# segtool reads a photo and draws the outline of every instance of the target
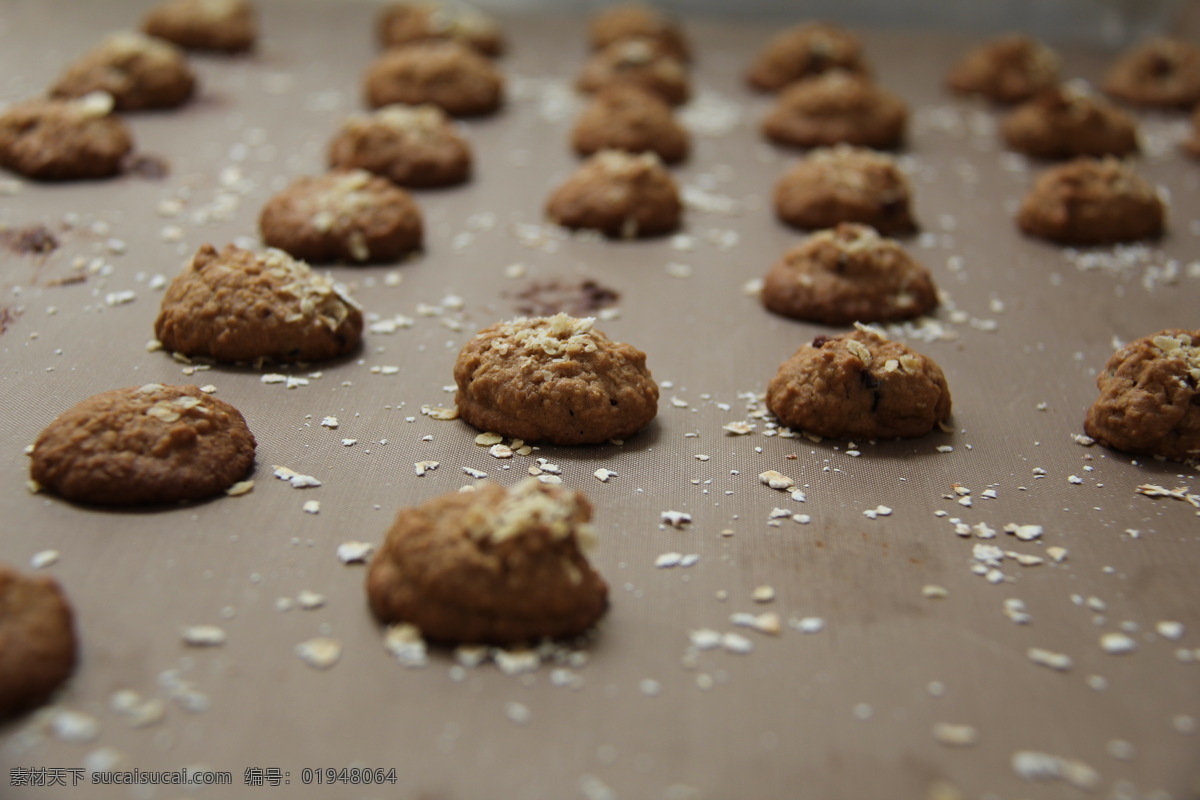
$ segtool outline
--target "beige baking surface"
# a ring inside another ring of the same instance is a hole
[[[468,187],[418,193],[428,226],[428,252],[404,266],[334,269],[377,318],[412,317],[413,327],[369,336],[358,358],[325,366],[302,387],[263,384],[257,371],[218,368],[187,377],[167,354],[146,352],[159,297],[153,276],[172,276],[201,242],[255,241],[257,210],[290,177],[322,171],[324,147],[339,120],[360,109],[359,74],[375,53],[369,6],[262,0],[264,47],[253,59],[195,58],[201,96],[179,112],[130,117],[140,152],[169,163],[169,176],[61,186],[6,181],[0,224],[49,226],[62,242],[50,256],[1,254],[2,303],[11,315],[0,341],[4,425],[0,437],[0,558],[24,567],[45,549],[62,553],[53,567],[77,609],[83,661],[56,706],[94,718],[100,734],[87,743],[60,742],[41,717],[25,717],[0,728],[0,796],[26,798],[662,798],[1058,798],[1084,794],[1063,780],[1024,781],[1012,768],[1014,753],[1036,751],[1091,766],[1097,797],[1194,798],[1200,778],[1200,689],[1200,519],[1187,503],[1137,496],[1139,483],[1200,488],[1194,472],[1072,442],[1112,344],[1172,326],[1195,328],[1200,297],[1200,166],[1175,151],[1187,128],[1184,117],[1140,113],[1147,153],[1135,166],[1171,193],[1171,232],[1159,245],[1079,258],[1017,234],[1010,217],[1037,166],[1001,150],[992,108],[943,95],[938,79],[970,39],[907,33],[863,34],[880,79],[914,108],[907,165],[924,234],[908,242],[953,300],[937,314],[945,339],[909,342],[942,364],[955,396],[954,432],[902,443],[822,442],[723,432],[795,347],[826,329],[768,315],[742,288],[799,237],[769,212],[772,181],[795,156],[764,144],[755,127],[768,101],[743,89],[738,75],[771,27],[694,20],[696,156],[676,174],[698,200],[686,215],[685,241],[605,242],[563,237],[541,227],[544,197],[577,163],[564,144],[577,104],[566,83],[584,57],[582,20],[508,17],[510,101],[503,114],[465,124],[478,157],[478,176]],[[664,392],[658,421],[624,446],[538,451],[594,501],[601,542],[594,560],[612,585],[612,607],[582,665],[547,665],[513,677],[490,665],[458,671],[451,653],[435,649],[425,669],[404,668],[387,653],[362,595],[364,567],[341,564],[334,551],[345,540],[379,541],[396,508],[467,484],[466,466],[512,484],[534,458],[492,459],[466,425],[422,417],[421,405],[449,405],[452,357],[472,331],[514,314],[514,293],[534,282],[588,277],[620,291],[620,316],[599,327],[644,349]],[[253,493],[185,508],[137,512],[91,510],[27,492],[24,448],[59,411],[100,390],[154,381],[210,383],[245,414],[260,443]],[[132,26],[145,3],[0,2],[0,101],[33,96],[106,31]],[[234,788],[10,788],[11,769],[88,764],[147,770],[196,766],[232,772]],[[397,769],[395,787],[302,787],[302,769],[356,765]],[[999,585],[971,572],[976,544],[1045,557],[1052,546],[1067,549],[1063,563],[1023,566],[1005,557]],[[135,729],[109,703],[124,688],[167,704],[163,721]],[[745,635],[754,652],[705,651],[689,658],[689,632],[706,628]],[[343,643],[341,662],[320,672],[295,656],[295,645],[321,634]],[[954,517],[969,525],[1042,524],[1042,539],[1026,543],[999,531],[992,541],[955,535]],[[1096,80],[1111,54],[1064,49],[1066,75]],[[773,611],[785,622],[779,637],[732,626],[731,613]],[[182,626],[218,624],[229,638],[220,648],[185,647]],[[808,494],[804,504],[758,483],[767,468],[793,476]],[[979,742],[959,748],[935,740],[935,723],[973,725]],[[322,487],[297,491],[270,476],[273,463],[319,477]],[[281,767],[290,786],[243,787],[246,767]],[[1074,666],[1062,673],[1030,662],[1029,647],[1070,655]],[[1137,652],[1108,655],[1099,636],[1129,627]],[[319,610],[276,609],[305,589],[328,597]],[[77,259],[96,260],[83,283],[54,287]],[[695,566],[656,569],[655,558],[670,551],[700,556]],[[667,509],[692,515],[681,531],[659,525]],[[1155,632],[1164,619],[1186,625],[1178,642]],[[1029,625],[1005,617],[1008,599],[1023,601]],[[776,506],[812,519],[767,524]],[[824,629],[805,634],[788,622],[819,617]],[[949,497],[956,482],[972,491],[969,508]],[[751,600],[758,585],[775,587],[771,604]],[[442,466],[421,479],[412,464],[423,459]],[[1066,766],[1075,783],[1090,781],[1086,768]],[[944,600],[922,596],[927,584],[946,588]],[[176,199],[182,213],[163,217],[159,205]],[[882,504],[894,511],[873,521],[863,513]],[[600,466],[618,473],[604,485],[592,475]],[[527,265],[525,278],[505,277],[511,264]],[[180,701],[178,678],[195,690]]]

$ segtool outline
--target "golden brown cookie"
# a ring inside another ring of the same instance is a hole
[[[259,223],[265,245],[281,249],[298,259],[316,263],[339,261],[358,263],[394,261],[421,247],[423,232],[422,215],[411,195],[386,179],[358,169],[333,171],[321,177],[301,177],[268,201],[261,212]]]
[[[1192,128],[1190,138],[1184,141],[1181,145],[1185,152],[1193,157],[1200,158],[1200,106],[1199,104],[1191,116]]]
[[[844,325],[856,322],[889,322],[913,318],[929,312],[938,305],[937,291],[929,271],[912,257],[894,240],[881,237],[873,228],[855,223],[842,223],[835,228],[817,232],[789,250],[767,273],[761,295],[764,307],[789,317],[831,325]]]
[[[72,611],[57,581],[48,576],[27,576],[0,562],[0,721],[42,704],[71,676],[77,660],[77,646]]]
[[[690,83],[683,62],[661,49],[655,40],[643,38],[626,38],[615,41],[592,55],[585,64],[576,81],[577,89],[587,93],[596,92],[605,87],[620,84],[631,84],[656,94],[671,105],[680,105],[690,98]]]
[[[377,28],[381,44],[385,47],[394,47],[431,39],[448,39],[462,43],[487,56],[496,57],[506,48],[503,33],[496,20],[478,9],[461,2],[400,2],[386,5],[379,14]]]
[[[396,104],[420,105],[432,104],[455,116],[481,115],[496,111],[504,102],[504,78],[491,60],[464,44],[450,40],[423,40],[387,50],[372,62],[364,76],[366,102],[373,108]]]
[[[1103,90],[1113,97],[1126,102],[1147,107],[1188,109],[1200,102],[1200,47],[1190,43],[1164,37],[1153,37],[1132,48],[1117,59],[1106,73],[1103,83]]]
[[[604,150],[592,156],[552,193],[547,202],[546,214],[554,222],[569,228],[598,230],[609,236],[625,238],[646,237],[667,233],[679,228],[682,212],[682,203],[676,183],[655,154],[647,153],[636,155],[614,150]]]
[[[195,85],[195,77],[181,49],[167,41],[133,32],[124,32],[111,35],[68,67],[49,90],[52,97],[81,97],[93,91],[103,91],[112,95],[116,110],[126,111],[173,108],[182,104],[192,96]]]
[[[123,121],[111,113],[114,101],[105,93],[93,93],[82,98],[69,100],[33,99],[15,104],[0,114],[0,166],[30,178],[41,180],[68,180],[105,178],[121,173],[123,161],[133,148],[133,136]]]
[[[495,324],[479,332],[463,347],[455,363],[456,401],[461,418],[476,428],[527,441],[564,445],[592,444],[627,438],[647,426],[657,413],[658,388],[645,364],[645,354],[631,345],[615,342],[593,327],[594,318],[575,318],[561,313],[551,317],[522,318]]]
[[[167,288],[155,326],[155,334],[166,350],[190,356],[208,357],[224,362],[274,361],[281,362],[308,362],[334,358],[354,351],[360,343],[363,324],[362,310],[341,285],[312,271],[308,265],[277,249],[255,252],[229,244],[220,252],[206,243]]]
[[[607,585],[583,554],[596,539],[590,521],[592,508],[582,493],[549,486],[530,478],[510,490],[490,481],[478,483],[472,491],[447,493],[420,505],[401,509],[369,566],[366,587],[370,607],[380,622],[413,624],[428,639],[450,643],[512,645],[580,635],[591,629],[607,610]]]
[[[816,76],[833,68],[864,75],[870,74],[862,53],[862,45],[857,37],[838,26],[819,22],[811,22],[789,28],[775,35],[756,55],[746,73],[746,79],[750,86],[764,91],[775,91],[795,81]]]
[[[1152,185],[1122,162],[1110,157],[1099,159],[1082,157],[1048,170],[1037,177],[1022,203],[1017,218],[1018,227],[1027,234],[1063,244],[1100,244],[1133,241],[1160,236],[1164,230],[1166,213],[1165,204]]]
[[[774,206],[779,219],[798,228],[813,230],[833,227],[842,222],[866,223],[885,235],[912,233],[916,228],[910,208],[910,190],[908,181],[892,157],[868,149],[839,145],[832,148],[815,149],[789,169],[777,182],[774,193]]]
[[[1132,117],[1096,95],[1085,93],[1066,87],[1056,87],[1044,91],[1014,110],[1003,122],[1002,130],[1006,143],[1014,150],[1036,157],[1048,159],[1064,159],[1079,156],[1124,156],[1138,151],[1137,125]]]
[[[593,49],[600,50],[619,40],[631,38],[643,38],[656,42],[660,50],[684,62],[690,60],[690,49],[681,26],[677,21],[656,8],[641,3],[632,2],[613,5],[595,14],[589,22],[589,39]]]
[[[1018,103],[1029,99],[1039,92],[1057,85],[1059,79],[1060,59],[1056,52],[1045,45],[1023,34],[1008,34],[984,42],[971,49],[948,73],[946,83],[949,89],[960,94],[978,95],[999,103]]]
[[[246,476],[253,465],[256,441],[236,408],[192,386],[149,385],[107,391],[90,397],[63,413],[40,433],[32,452],[31,477],[39,486],[71,501],[108,506],[132,506],[200,500],[218,494]]]
[[[254,48],[258,35],[256,12],[249,0],[166,0],[150,10],[142,19],[142,29],[144,33],[167,40],[185,49],[235,53],[248,51]]]
[[[653,152],[665,163],[677,163],[686,158],[690,149],[690,134],[676,119],[671,108],[657,95],[630,84],[618,84],[601,89],[580,115],[571,135],[573,147],[579,154],[587,156],[606,149],[619,150],[632,153]]]
[[[828,438],[873,439],[913,438],[925,435],[950,418],[952,397],[941,369],[934,361],[897,342],[889,341],[873,329],[858,327],[855,331],[839,336],[819,336],[799,349],[783,363],[768,385],[766,400],[768,408],[784,426]]]
[[[863,76],[836,69],[793,83],[780,92],[774,105],[762,122],[762,131],[767,138],[780,144],[802,147],[830,146],[841,143],[880,149],[891,149],[899,146],[904,138],[908,109],[904,101]]]
[[[1097,379],[1100,395],[1086,414],[1084,431],[1102,445],[1121,451],[1182,461],[1200,458],[1200,330],[1168,329],[1129,343],[1114,353]]]
[[[454,123],[441,108],[434,105],[413,106],[396,104],[385,106],[370,114],[350,116],[342,125],[330,143],[329,164],[336,168],[361,168],[377,174],[400,186],[420,188],[454,185],[468,180],[471,176],[473,160],[470,144],[458,133]]]

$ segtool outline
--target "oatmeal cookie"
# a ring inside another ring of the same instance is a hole
[[[36,180],[68,180],[106,178],[121,173],[123,161],[133,149],[133,137],[125,123],[112,113],[113,101],[110,95],[100,92],[77,99],[32,99],[15,104],[0,114],[0,166]]]
[[[865,76],[870,72],[862,54],[862,45],[858,38],[841,27],[827,23],[811,22],[789,28],[777,34],[758,52],[747,71],[746,80],[751,87],[766,91],[776,91],[795,81],[816,76],[834,68]]]
[[[546,215],[554,222],[569,228],[598,230],[609,236],[627,238],[656,236],[678,229],[682,213],[682,203],[677,185],[656,155],[649,153],[636,155],[614,150],[604,150],[591,157],[548,197]]]
[[[584,93],[594,93],[605,87],[620,84],[631,84],[656,94],[671,105],[680,105],[690,98],[690,83],[683,62],[661,49],[655,40],[643,38],[627,38],[618,40],[593,54],[585,64],[576,81],[577,88]]]
[[[40,433],[32,452],[31,477],[39,486],[71,501],[108,506],[132,506],[200,500],[218,494],[246,476],[254,463],[256,441],[236,408],[192,386],[149,385],[107,391],[90,397],[63,413]]]
[[[380,42],[385,47],[394,47],[431,39],[450,39],[466,45],[486,56],[493,57],[501,55],[505,48],[504,34],[496,20],[476,8],[456,0],[451,2],[402,2],[389,4],[380,11],[377,27]]]
[[[1185,152],[1194,157],[1200,158],[1200,106],[1199,104],[1191,116],[1192,128],[1190,138],[1184,141],[1181,145]]]
[[[369,566],[366,583],[369,604],[375,616],[384,623],[410,623],[432,640],[450,643],[510,645],[577,636],[591,629],[607,610],[608,586],[584,555],[595,543],[590,504],[581,492],[572,492],[528,478],[509,490],[491,481],[479,482],[472,491],[445,493],[418,506],[401,509]]]
[[[1102,84],[1104,91],[1113,97],[1126,102],[1147,107],[1188,109],[1200,102],[1200,47],[1183,41],[1162,37],[1156,37],[1147,40],[1131,49],[1116,60],[1107,73]]]
[[[605,149],[619,150],[632,153],[653,152],[665,163],[678,163],[686,158],[690,149],[690,134],[676,119],[670,107],[655,94],[630,84],[616,84],[600,90],[581,114],[571,134],[573,148],[581,155],[588,156]]]
[[[1119,160],[1109,157],[1099,159],[1081,157],[1051,169],[1038,176],[1019,209],[1017,223],[1020,229],[1030,235],[1065,244],[1100,244],[1132,241],[1157,237],[1165,230],[1166,206],[1152,185]]]
[[[658,9],[640,3],[630,2],[609,6],[592,17],[589,24],[589,38],[593,50],[601,50],[617,41],[630,38],[640,38],[652,40],[657,44],[659,50],[685,62],[690,60],[690,49],[680,23]]]
[[[296,258],[317,263],[340,261],[358,263],[394,261],[421,247],[423,232],[422,214],[410,194],[386,179],[360,169],[333,170],[321,177],[301,177],[267,202],[261,213],[259,222],[265,244],[283,250]]]
[[[630,437],[650,423],[657,413],[658,388],[645,364],[645,354],[631,345],[615,342],[593,327],[595,318],[575,318],[561,313],[551,317],[521,318],[484,328],[464,346],[455,363],[456,401],[461,418],[476,428],[527,441],[563,445],[592,444]]]
[[[150,10],[142,19],[142,32],[169,41],[185,49],[236,53],[249,51],[255,47],[258,34],[256,12],[249,0],[166,0]]]
[[[831,325],[843,325],[855,322],[889,322],[913,318],[931,311],[938,303],[937,291],[929,271],[914,259],[894,240],[881,237],[873,228],[855,223],[842,223],[835,228],[817,232],[789,250],[767,273],[761,295],[764,307],[789,317]]]
[[[193,96],[195,77],[182,50],[168,41],[132,32],[125,32],[112,35],[68,67],[50,89],[51,96],[60,98],[84,96],[93,91],[105,91],[113,97],[115,108],[121,111],[175,108]]]
[[[840,70],[829,70],[818,76],[798,81],[785,88],[762,123],[762,131],[767,138],[777,143],[799,147],[829,146],[841,143],[880,149],[890,149],[899,146],[903,139],[908,115],[907,106],[900,98],[873,83],[869,78]]]
[[[815,149],[789,169],[776,184],[774,195],[775,211],[782,221],[799,228],[813,230],[832,227],[841,222],[857,222],[870,225],[884,235],[911,234],[916,228],[910,208],[910,190],[908,182],[892,157],[867,149],[838,144],[832,148]]]
[[[1168,329],[1129,343],[1114,353],[1097,379],[1100,395],[1087,413],[1084,425],[1085,432],[1103,445],[1121,451],[1182,461],[1200,458],[1200,330]]]
[[[10,566],[0,563],[0,721],[42,704],[69,678],[75,667],[78,647],[74,630],[73,613],[58,583],[50,576],[25,576]]]
[[[308,362],[334,358],[352,352],[360,343],[363,324],[362,310],[341,285],[312,271],[308,265],[277,249],[255,252],[229,244],[220,252],[206,243],[167,288],[155,326],[155,334],[166,350],[190,356],[209,357],[226,363],[265,360],[284,362]]]
[[[971,49],[948,73],[946,83],[950,90],[959,94],[978,95],[999,103],[1011,104],[1028,100],[1039,92],[1057,85],[1059,80],[1060,60],[1057,53],[1045,45],[1023,34],[1008,34],[987,41]]]
[[[332,139],[329,149],[329,164],[335,168],[361,168],[379,175],[398,185],[413,188],[439,187],[458,184],[470,179],[473,163],[471,147],[456,129],[455,125],[441,108],[429,104],[417,106],[396,104],[385,106],[370,114],[350,116],[343,124]]]
[[[1132,117],[1099,97],[1064,87],[1056,87],[1044,91],[1014,110],[1003,122],[1002,131],[1006,142],[1012,149],[1035,157],[1047,159],[1065,159],[1081,156],[1123,156],[1138,152],[1137,124]]]
[[[923,436],[950,418],[952,398],[943,372],[935,362],[899,343],[890,341],[872,329],[859,326],[855,331],[839,336],[819,336],[787,358],[769,384],[766,397],[767,407],[781,423],[793,429],[829,438],[874,439],[911,438]]]
[[[504,103],[504,78],[491,60],[466,45],[452,40],[425,40],[386,50],[368,68],[364,81],[366,101],[373,109],[395,104],[423,105],[432,104],[455,116],[484,115],[495,111]]]

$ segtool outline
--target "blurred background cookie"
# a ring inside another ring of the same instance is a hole
[[[370,64],[364,78],[365,98],[372,109],[394,104],[422,105],[432,104],[455,116],[481,115],[493,112],[504,103],[504,79],[493,62],[470,47],[457,41],[435,39],[418,41],[387,50]]]
[[[71,607],[57,581],[49,576],[26,576],[6,564],[0,563],[0,721],[40,705],[68,680],[75,667],[78,649]]]
[[[68,180],[106,178],[121,173],[123,162],[133,148],[133,137],[125,123],[112,113],[113,101],[108,93],[96,92],[77,99],[33,99],[17,103],[0,113],[0,166],[30,178],[41,180]]]
[[[1138,151],[1137,123],[1131,116],[1099,96],[1064,86],[1043,90],[1032,99],[1014,109],[1002,122],[1002,132],[1007,145],[1018,152],[1045,159],[1062,159],[1080,156],[1125,156]]]
[[[776,91],[795,81],[816,76],[834,68],[866,76],[870,71],[863,56],[861,43],[857,36],[837,25],[818,22],[811,22],[789,28],[773,36],[756,54],[746,73],[746,81],[751,87],[767,91]]]
[[[904,137],[908,114],[907,105],[900,98],[863,76],[834,68],[814,77],[792,83],[780,92],[775,103],[763,121],[762,130],[765,136],[776,143],[804,148],[835,145],[840,143],[880,149],[891,149],[900,145]]]
[[[427,104],[417,106],[394,104],[385,106],[370,114],[350,116],[338,129],[329,145],[329,164],[335,168],[361,168],[379,175],[400,186],[415,188],[453,185],[466,181],[472,173],[473,157],[469,143],[459,133],[454,123],[440,107]]]
[[[1111,157],[1100,159],[1082,157],[1051,169],[1038,176],[1021,204],[1017,218],[1018,227],[1027,234],[1063,244],[1098,244],[1133,241],[1160,236],[1165,228],[1166,208],[1154,187],[1125,164]]]
[[[1060,58],[1056,52],[1037,40],[1022,34],[1008,34],[988,40],[972,48],[952,68],[946,78],[947,87],[958,94],[978,95],[996,102],[1010,104],[1027,100],[1040,91],[1054,86],[1059,82]]]
[[[166,0],[150,10],[142,19],[142,29],[144,33],[167,40],[185,49],[236,53],[248,51],[255,47],[258,35],[257,14],[253,5],[247,0]]]
[[[630,2],[610,6],[593,15],[588,26],[589,41],[593,50],[600,50],[619,40],[634,38],[650,39],[656,43],[659,50],[685,62],[690,61],[690,48],[681,24],[676,20],[660,10],[642,3]]]
[[[678,229],[682,214],[682,203],[677,185],[656,155],[649,153],[635,155],[615,150],[604,150],[590,157],[550,195],[546,207],[547,216],[555,223],[571,228],[597,230],[611,237],[630,238],[660,235]]]
[[[450,39],[469,46],[484,55],[491,57],[499,56],[505,48],[504,34],[495,18],[466,3],[450,0],[446,2],[406,2],[392,3],[383,7],[378,18],[377,27],[380,43],[387,48],[430,39]]]
[[[593,54],[584,65],[576,81],[577,88],[586,93],[596,92],[605,87],[621,84],[631,84],[656,94],[672,106],[687,102],[691,94],[690,82],[683,62],[665,50],[653,39],[639,38],[627,38],[615,41]]]
[[[910,208],[910,190],[908,181],[892,157],[865,148],[840,145],[834,147],[815,149],[787,170],[777,182],[774,191],[774,207],[778,218],[795,227],[811,230],[833,227],[842,222],[864,223],[887,235],[911,233],[916,227]]]
[[[71,64],[51,87],[50,94],[55,97],[80,97],[94,91],[105,91],[113,97],[115,109],[122,111],[174,108],[186,102],[194,93],[195,77],[183,51],[168,41],[134,32],[123,32],[109,36],[99,45]]]
[[[600,90],[588,104],[578,119],[571,133],[572,146],[579,154],[587,156],[606,149],[619,150],[631,153],[653,152],[665,163],[676,163],[686,158],[690,149],[690,134],[677,120],[670,106],[657,95],[631,84],[616,84]]]
[[[1112,65],[1104,77],[1103,88],[1110,96],[1135,105],[1162,108],[1189,108],[1200,102],[1200,47],[1190,43],[1165,37],[1153,37],[1127,50]]]

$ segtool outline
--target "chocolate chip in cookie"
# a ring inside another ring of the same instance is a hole
[[[818,22],[809,22],[789,28],[773,36],[756,55],[746,73],[746,81],[751,87],[766,91],[776,91],[796,81],[817,76],[829,70],[836,69],[863,75],[869,74],[869,69],[863,56],[861,43],[857,36],[836,25]]]
[[[1060,59],[1057,53],[1042,43],[1024,34],[1007,34],[986,41],[969,50],[947,75],[946,82],[948,88],[958,94],[977,95],[998,103],[1011,104],[1028,100],[1039,92],[1057,85],[1059,79]]]
[[[1102,244],[1133,241],[1161,236],[1165,228],[1166,206],[1153,186],[1124,163],[1112,157],[1101,159],[1081,157],[1051,169],[1038,176],[1023,201],[1017,216],[1018,227],[1027,234],[1063,244]]]
[[[113,98],[105,92],[96,92],[77,99],[33,99],[17,103],[0,113],[0,166],[30,178],[49,181],[108,178],[121,173],[124,160],[133,149],[133,137],[125,123],[113,113]]]
[[[499,23],[489,15],[474,7],[461,2],[398,2],[385,5],[379,14],[377,26],[380,43],[386,47],[396,47],[418,41],[447,39],[463,43],[489,58],[498,56],[505,50],[505,39]]]
[[[1138,151],[1137,123],[1130,115],[1096,95],[1070,87],[1062,86],[1045,90],[1017,108],[1006,117],[1002,125],[1003,136],[1009,147],[1025,154],[1044,159],[1066,159],[1081,156],[1111,156],[1122,157]]]
[[[678,228],[682,214],[682,203],[677,185],[656,155],[649,153],[635,155],[615,150],[605,150],[594,155],[551,194],[546,207],[547,216],[556,223],[571,228],[597,230],[611,237],[632,238],[665,234]]]
[[[900,145],[904,137],[908,114],[907,106],[900,98],[861,75],[835,69],[791,84],[780,92],[774,105],[762,122],[762,131],[767,138],[776,143],[805,148],[834,145],[841,143],[879,149],[893,149]]]
[[[144,33],[167,40],[185,49],[235,53],[245,52],[253,49],[257,43],[258,30],[256,9],[248,0],[167,0],[152,8],[142,19],[142,28]]]
[[[366,71],[364,82],[366,102],[373,108],[396,104],[420,105],[432,104],[455,116],[483,115],[496,111],[504,102],[504,79],[493,62],[467,45],[451,40],[423,40],[387,50],[373,61]]]
[[[1103,90],[1113,98],[1144,107],[1189,109],[1200,102],[1200,47],[1181,40],[1164,37],[1152,37],[1125,52],[1111,66],[1103,80]]]
[[[173,108],[183,104],[192,96],[195,86],[195,77],[183,51],[169,41],[133,32],[124,32],[111,35],[68,67],[50,89],[51,96],[61,98],[81,97],[95,91],[106,92],[113,97],[115,110],[130,111]]]
[[[27,576],[8,565],[0,563],[0,721],[40,705],[68,680],[76,665],[78,647],[71,608],[58,582],[48,576]]]
[[[455,124],[440,107],[428,104],[416,106],[395,104],[385,106],[370,114],[350,116],[334,135],[329,147],[329,164],[336,168],[361,168],[379,175],[400,186],[415,188],[438,187],[458,184],[470,179],[474,159],[469,143],[458,131]]]
[[[630,84],[618,84],[601,89],[585,108],[572,131],[571,138],[574,149],[580,154],[586,156],[608,149],[632,153],[653,152],[666,164],[678,163],[687,157],[690,149],[690,134],[676,119],[671,107],[657,95]]]
[[[909,182],[892,157],[864,148],[839,145],[831,148],[818,148],[789,168],[777,182],[774,193],[774,207],[779,218],[790,225],[803,229],[814,230],[833,227],[842,222],[856,222],[870,225],[882,234],[893,235],[911,233],[917,228],[911,210]]]
[[[594,93],[605,87],[621,84],[631,84],[656,94],[672,106],[687,102],[691,94],[690,83],[684,63],[666,51],[653,39],[635,37],[617,40],[592,55],[585,64],[576,81],[577,88],[586,93]]]

